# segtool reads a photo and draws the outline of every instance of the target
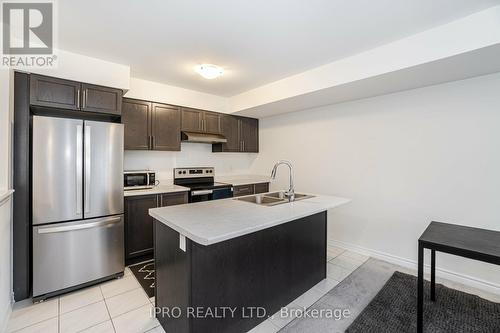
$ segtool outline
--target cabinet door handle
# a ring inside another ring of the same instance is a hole
[[[155,147],[155,136],[152,136],[152,149],[156,148]]]
[[[78,87],[77,92],[77,107],[79,110],[80,106],[80,90]]]
[[[156,198],[156,207],[160,207],[159,204],[159,195],[157,195]]]
[[[86,106],[87,90],[88,89],[84,89],[83,92],[83,98],[82,100],[83,108],[87,107]]]

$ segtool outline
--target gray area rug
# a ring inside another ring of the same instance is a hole
[[[312,332],[317,333],[337,333],[344,332],[360,315],[364,310],[383,288],[396,271],[401,271],[408,273],[415,274],[415,272],[406,269],[402,267],[379,260],[371,258],[344,280],[314,304],[311,308],[316,310],[329,309],[349,309],[351,315],[340,319],[330,318],[297,318],[284,327],[280,332],[293,333],[308,333]],[[364,332],[390,332],[389,327],[389,317],[383,321],[385,322],[383,329],[368,329]],[[489,294],[486,296],[500,303],[498,295]],[[441,297],[439,289],[436,289],[438,303]],[[461,328],[454,332],[464,332]],[[416,311],[416,304],[413,311]],[[496,331],[500,333],[500,329]],[[496,320],[492,318],[489,320]]]
[[[425,280],[424,305],[424,332],[480,332],[487,333],[500,332],[500,303],[493,303],[477,296],[436,284],[436,302],[430,301],[429,294],[430,283]],[[372,332],[416,332],[417,277],[399,272],[395,272],[382,289],[345,332],[351,333]]]
[[[323,317],[321,318],[296,318],[279,332],[321,333],[326,332],[331,333],[344,332],[355,319],[378,293],[396,270],[401,267],[376,259],[370,259],[314,304],[311,308],[316,310],[333,309],[348,309],[352,315],[340,319]]]

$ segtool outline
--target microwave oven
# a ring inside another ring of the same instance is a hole
[[[154,187],[156,180],[156,176],[154,171],[146,170],[142,171],[137,171],[124,171],[124,190],[146,189],[150,189]]]

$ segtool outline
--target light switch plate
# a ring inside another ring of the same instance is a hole
[[[186,240],[185,236],[180,234],[179,241],[179,247],[182,251],[186,252]]]

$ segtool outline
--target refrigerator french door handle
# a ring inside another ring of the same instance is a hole
[[[77,125],[76,138],[76,214],[81,216],[82,212],[82,208],[83,204],[82,199],[83,191],[82,187],[83,177],[83,154],[82,150],[83,146],[83,125]]]
[[[43,228],[41,226],[38,230],[38,234],[44,234],[62,232],[78,230],[94,228],[114,224],[121,221],[121,217],[115,217],[113,218],[107,219],[99,221],[88,223],[79,224],[75,225],[55,227],[47,227]]]
[[[91,126],[85,124],[85,182],[85,208],[84,213],[90,213],[90,197],[91,163]]]

